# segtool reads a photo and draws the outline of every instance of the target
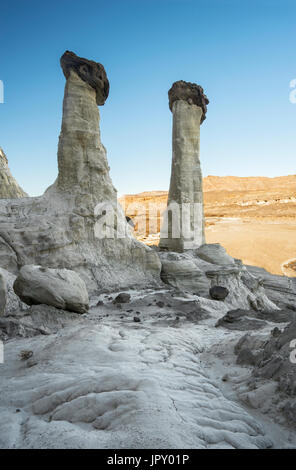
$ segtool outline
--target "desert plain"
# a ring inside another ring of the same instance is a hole
[[[241,259],[244,264],[259,266],[274,274],[290,276],[296,276],[296,175],[290,175],[271,178],[267,177],[206,176],[203,180],[204,197],[206,224],[206,243],[220,243],[232,257]],[[167,203],[167,191],[148,191],[137,194],[122,196],[119,200],[125,211],[126,215],[132,219],[135,226],[134,230],[137,238],[150,246],[158,244],[163,212]]]

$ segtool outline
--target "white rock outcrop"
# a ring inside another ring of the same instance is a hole
[[[126,320],[120,323],[116,311],[111,320],[100,322],[85,320],[65,327],[56,335],[10,340],[5,347],[6,360],[1,369],[0,420],[0,448],[46,448],[157,449],[265,448],[273,445],[270,425],[265,427],[242,406],[221,390],[221,380],[214,380],[209,374],[210,361],[205,365],[200,351],[213,348],[212,336],[190,321],[185,327],[169,328],[166,320],[155,325],[155,318],[140,326],[130,326]],[[19,361],[22,349],[33,351],[32,357],[25,361]],[[214,328],[215,335],[221,340],[223,332]]]
[[[6,307],[7,299],[7,290],[5,280],[0,271],[0,316],[3,315],[4,315]]]
[[[159,253],[162,264],[161,278],[164,282],[181,291],[191,293],[197,295],[202,298],[211,299],[210,292],[210,288],[214,286],[219,286],[227,288],[229,293],[223,302],[215,300],[211,300],[211,302],[220,304],[219,308],[223,311],[222,303],[228,310],[238,308],[259,310],[266,311],[278,309],[277,305],[270,300],[267,296],[261,281],[255,276],[250,273],[240,260],[236,260],[227,254],[223,247],[217,244],[206,244],[197,250],[186,251],[185,253],[173,253],[161,252]]]
[[[28,308],[26,304],[23,303],[20,299],[15,293],[13,287],[14,282],[16,278],[15,275],[7,271],[0,267],[0,274],[2,277],[6,286],[7,298],[6,305],[4,311],[4,315],[12,315],[18,312],[26,310]]]
[[[2,148],[0,146],[0,199],[12,199],[26,197],[27,195],[18,184],[12,175],[9,169],[8,165],[8,161],[6,156]]]
[[[89,292],[94,292],[100,288],[111,289],[123,286],[159,283],[160,263],[157,253],[133,238],[121,208],[117,209],[117,196],[109,175],[109,170],[105,149],[100,139],[98,103],[103,104],[108,95],[108,81],[103,66],[80,58],[67,51],[61,59],[64,72],[67,79],[65,91],[62,126],[59,143],[58,154],[59,175],[56,182],[40,197],[10,201],[0,200],[0,266],[16,275],[23,265],[32,264],[47,267],[72,269],[79,273],[86,283]],[[97,216],[95,212],[97,207],[116,208],[115,230],[119,226],[125,230],[125,236],[112,238],[100,237],[100,230],[95,231],[101,212]]]
[[[31,265],[27,265],[22,267],[14,283],[14,288],[15,292],[20,298],[24,302],[29,305],[34,305],[43,304],[55,307],[60,309],[67,310],[79,313],[84,313],[88,311],[89,303],[89,298],[85,283],[76,272],[65,269],[52,269]]]

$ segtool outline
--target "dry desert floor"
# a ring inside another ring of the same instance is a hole
[[[274,274],[281,274],[289,276],[296,276],[296,174],[274,178],[262,177],[237,177],[229,176],[225,177],[209,176],[203,179],[206,225],[206,243],[219,243],[223,245],[231,256],[241,259],[246,264],[254,265],[262,267]],[[135,224],[135,236],[142,241],[150,245],[158,244],[160,227],[162,222],[162,214],[165,209],[167,200],[167,191],[154,191],[131,195],[125,195],[119,199],[127,216],[131,217]],[[152,226],[152,230],[148,230],[148,221]]]

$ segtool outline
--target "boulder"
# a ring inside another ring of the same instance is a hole
[[[130,302],[131,297],[130,294],[126,293],[121,293],[114,299],[113,303],[116,304],[126,303]]]
[[[229,292],[229,291],[226,287],[218,286],[212,286],[209,291],[209,293],[212,299],[217,300],[223,300],[228,296]]]
[[[220,265],[224,266],[229,265],[234,265],[235,263],[234,259],[229,255],[227,253],[225,249],[219,244],[204,244],[198,248],[195,253],[197,257],[201,258],[203,260],[216,265]]]
[[[20,298],[24,302],[29,305],[36,305],[43,304],[52,306],[57,308],[80,313],[84,313],[88,311],[89,299],[85,283],[76,272],[65,269],[56,269],[44,268],[40,266],[28,265],[22,267],[14,283],[14,291]]]

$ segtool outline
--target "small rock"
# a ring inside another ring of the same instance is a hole
[[[222,381],[225,382],[229,381],[229,376],[230,375],[226,374],[222,377]]]
[[[99,306],[105,305],[103,304],[105,303],[101,300],[99,300],[96,305]]]
[[[226,287],[218,286],[214,286],[210,288],[209,293],[211,297],[212,298],[216,300],[223,300],[228,296],[229,292],[229,291]]]
[[[156,304],[158,307],[163,308],[165,304],[163,303],[165,302],[160,301],[159,300]]]
[[[33,356],[33,351],[29,350],[21,350],[19,354],[20,359],[23,360],[27,360]]]
[[[134,322],[141,322],[141,319],[140,318],[135,316],[134,319],[133,317]]]
[[[274,337],[277,337],[281,335],[281,330],[277,327],[276,327],[271,331],[271,335]]]
[[[126,303],[130,302],[131,297],[130,294],[126,293],[120,293],[113,301],[114,304]]]

